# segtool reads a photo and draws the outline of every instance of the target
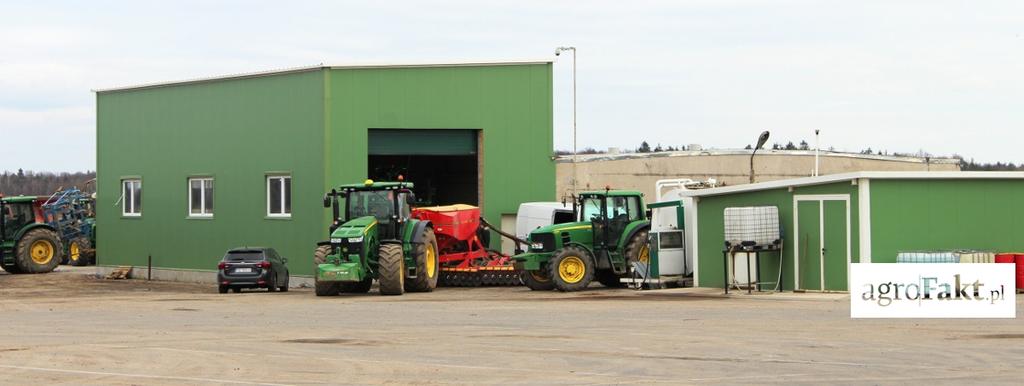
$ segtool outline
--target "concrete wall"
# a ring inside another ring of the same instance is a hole
[[[748,151],[713,151],[709,152],[669,152],[640,155],[632,154],[579,156],[579,162],[575,164],[578,178],[577,190],[602,189],[608,184],[614,189],[629,189],[643,191],[650,202],[654,199],[654,185],[657,180],[672,178],[690,178],[696,180],[717,179],[720,184],[731,185],[745,184],[749,182],[750,156]],[[946,158],[930,160],[914,157],[868,156],[853,154],[823,152],[820,157],[820,175],[864,171],[959,171],[959,165],[955,160]],[[814,165],[813,151],[768,151],[760,151],[754,158],[755,176],[757,182],[812,176]],[[573,164],[569,156],[559,159],[556,165],[557,186],[556,195],[560,197],[572,191]]]

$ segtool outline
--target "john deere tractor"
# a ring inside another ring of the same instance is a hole
[[[532,290],[543,290],[578,291],[584,289],[595,279],[606,287],[623,287],[620,278],[630,277],[633,262],[647,263],[649,259],[648,234],[650,225],[643,202],[642,193],[634,191],[620,191],[607,189],[603,191],[583,192],[574,199],[573,208],[577,221],[541,227],[531,232],[528,239],[530,246],[528,252],[514,256],[517,268],[522,270],[522,282]]]
[[[42,222],[42,215],[40,211],[41,200],[32,196],[19,196],[7,198],[0,197],[0,266],[6,271],[12,273],[44,273],[53,271],[59,264],[63,251],[63,247],[56,231],[52,226]]]
[[[326,193],[323,206],[332,208],[332,224],[329,231],[330,240],[320,243],[314,254],[315,272],[315,292],[317,296],[328,296],[343,293],[365,293],[369,291],[373,280],[377,279],[381,295],[400,295],[406,292],[430,292],[437,286],[439,267],[437,242],[430,222],[411,218],[411,205],[415,200],[412,183],[400,182],[375,182],[368,180],[361,184],[343,185]]]

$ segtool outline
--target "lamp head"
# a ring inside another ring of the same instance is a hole
[[[769,131],[763,131],[759,137],[757,144],[754,149],[757,150],[757,149],[761,149],[768,140],[770,135]]]

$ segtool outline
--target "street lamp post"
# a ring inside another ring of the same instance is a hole
[[[815,128],[815,159],[814,176],[819,176],[819,156],[820,142],[819,138],[820,130]]]
[[[575,196],[577,189],[577,175],[576,171],[577,167],[577,138],[576,115],[576,48],[573,46],[556,47],[555,54],[558,57],[562,51],[572,51],[573,62],[572,69],[572,75],[573,89],[572,93],[573,101],[573,112],[572,145],[573,149],[572,182],[572,191]]]
[[[754,165],[753,160],[757,150],[763,147],[763,146],[768,140],[770,135],[769,131],[765,131],[761,133],[761,134],[755,147],[754,148],[750,157],[750,172],[749,183],[755,183],[754,172]]]

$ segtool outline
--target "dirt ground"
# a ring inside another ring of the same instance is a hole
[[[0,384],[490,384],[607,384],[792,383],[911,384],[955,383],[1018,384],[1024,375],[1024,325],[1021,296],[1017,300],[1018,320],[850,320],[848,300],[841,296],[760,295],[725,298],[684,291],[595,290],[572,294],[531,292],[523,287],[487,288],[442,288],[434,292],[383,298],[377,294],[316,298],[308,288],[283,293],[249,292],[220,295],[213,286],[132,280],[106,281],[87,274],[94,269],[61,267],[59,272],[42,275],[0,275]]]

